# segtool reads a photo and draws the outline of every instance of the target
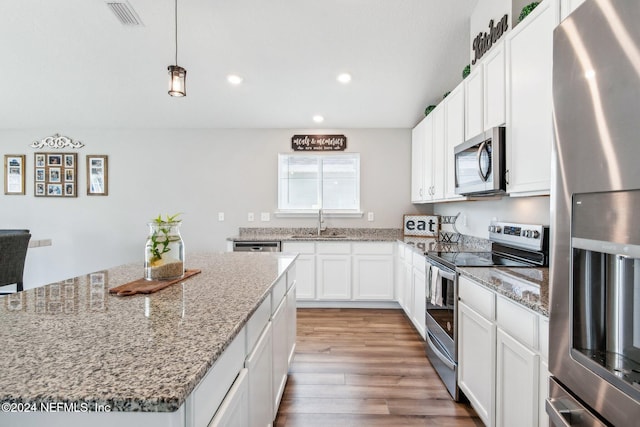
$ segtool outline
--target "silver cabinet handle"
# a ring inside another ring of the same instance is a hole
[[[439,359],[451,370],[455,370],[456,367],[454,363],[447,358],[440,350],[432,340],[428,332],[427,332],[426,336],[426,340],[429,346],[434,352]]]
[[[505,181],[508,186],[509,183],[509,172],[508,168],[505,172]]]

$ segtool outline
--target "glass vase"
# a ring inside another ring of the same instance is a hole
[[[171,280],[183,278],[185,269],[184,267],[185,253],[184,243],[180,233],[181,222],[156,222],[148,222],[149,230],[149,234],[145,248],[145,253],[144,278],[147,280]]]

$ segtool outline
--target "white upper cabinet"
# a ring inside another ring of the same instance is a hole
[[[552,65],[553,31],[559,22],[559,9],[558,0],[543,0],[532,13],[507,35],[505,40],[507,71],[507,126],[506,130],[507,146],[507,192],[512,196],[536,195],[549,194],[551,173],[551,148],[553,136],[552,121]]]
[[[562,20],[563,20],[573,12],[576,8],[582,4],[585,0],[561,0],[561,10]]]
[[[484,106],[483,110],[484,114],[483,118],[484,130],[497,126],[505,125],[505,60],[504,43],[501,41],[486,54],[482,64],[483,70]]]
[[[411,201],[414,203],[419,203],[424,202],[427,195],[426,192],[424,175],[425,177],[425,134],[427,126],[428,117],[425,117],[422,121],[417,124],[412,131],[412,143],[411,184]]]
[[[491,127],[504,125],[505,121],[505,63],[504,44],[501,40],[495,44],[484,56],[481,63],[477,63],[471,74],[464,80],[465,90],[465,107],[466,111],[465,126],[465,139],[473,138]]]
[[[446,137],[445,119],[446,121],[445,103],[441,102],[432,113],[433,115],[433,134],[431,156],[427,161],[431,166],[431,177],[430,181],[431,193],[431,200],[435,201],[444,199],[445,193],[445,165]]]
[[[444,158],[443,164],[444,166],[444,198],[447,200],[462,200],[466,198],[455,193],[455,176],[454,153],[454,148],[465,141],[465,86],[461,83],[454,89],[444,101],[445,113],[445,135]]]
[[[483,97],[483,68],[479,63],[464,81],[465,105],[466,114],[465,121],[465,139],[470,139],[483,132],[484,128],[483,110],[484,106]]]

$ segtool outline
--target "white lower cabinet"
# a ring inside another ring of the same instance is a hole
[[[288,291],[286,297],[287,303],[286,307],[287,315],[287,350],[288,354],[287,358],[288,366],[292,363],[295,352],[296,345],[297,327],[297,322],[296,299],[297,282],[294,282]]]
[[[412,269],[413,305],[411,316],[414,325],[424,340],[426,337],[426,268],[424,255],[420,255],[420,259],[416,264],[415,261]]]
[[[233,385],[226,396],[208,427],[244,427],[249,425],[249,394],[248,369],[244,368],[240,372]]]
[[[547,318],[523,306],[464,276],[459,276],[458,343],[458,383],[485,425],[492,427],[528,426],[533,427],[548,426],[548,420],[545,414],[544,403],[548,381],[546,344],[548,323]]]
[[[394,283],[394,266],[395,242],[345,242],[320,241],[316,242],[283,242],[283,252],[299,253],[296,261],[297,277],[297,300],[304,301],[327,302],[362,301],[391,302],[395,300]]]
[[[272,396],[272,361],[273,357],[272,350],[272,323],[268,322],[254,349],[248,356],[245,362],[245,366],[248,370],[249,394],[249,422],[248,426],[254,427],[263,426],[261,427],[270,426],[273,419]]]
[[[495,401],[495,366],[491,362],[495,357],[496,327],[494,322],[483,317],[465,304],[459,301],[458,310],[458,385],[471,402],[478,415],[487,426],[493,425]]]
[[[521,344],[499,328],[497,332],[496,397],[496,425],[507,427],[513,426],[530,427],[538,427],[538,418],[539,356],[533,351]]]
[[[289,350],[288,343],[289,338],[288,333],[287,304],[287,299],[284,298],[272,317],[272,343],[273,347],[272,360],[272,399],[273,403],[272,410],[273,419],[275,418],[287,379]]]

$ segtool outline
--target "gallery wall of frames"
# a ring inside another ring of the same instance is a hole
[[[77,197],[79,192],[79,154],[69,150],[76,149],[81,149],[85,144],[67,137],[57,134],[34,142],[29,146],[35,149],[52,149],[56,151],[39,151],[34,153],[32,167],[27,170],[27,154],[4,154],[4,195],[26,195],[27,173],[32,174],[33,190],[34,197]],[[84,163],[86,192],[87,196],[108,196],[108,155],[86,155]]]

